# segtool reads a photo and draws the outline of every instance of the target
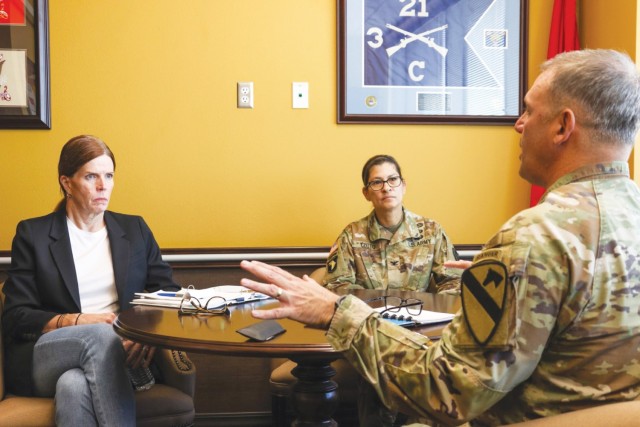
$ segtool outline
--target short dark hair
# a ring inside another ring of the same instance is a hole
[[[363,185],[366,187],[368,183],[369,175],[370,171],[373,166],[380,165],[384,163],[390,163],[394,165],[402,179],[402,175],[401,168],[395,158],[389,155],[381,154],[380,155],[376,155],[367,160],[362,170],[362,177]]]
[[[61,176],[71,177],[85,164],[94,159],[103,155],[109,156],[113,163],[115,171],[116,162],[114,155],[104,141],[97,137],[90,135],[80,135],[70,139],[63,147],[61,151],[58,166],[58,181],[64,198],[57,204],[55,211],[66,208],[66,191],[60,181]]]

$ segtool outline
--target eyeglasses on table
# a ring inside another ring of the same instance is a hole
[[[401,308],[405,308],[408,313],[413,316],[417,316],[421,314],[423,307],[423,301],[415,298],[409,298],[405,299],[400,297],[392,296],[381,296],[365,301],[366,303],[383,300],[384,302],[385,309],[380,313],[383,314],[387,312],[394,313],[400,312]]]
[[[179,313],[181,315],[195,315],[199,314],[206,315],[229,315],[230,311],[228,308],[228,302],[224,297],[216,296],[210,297],[204,304],[197,298],[185,295],[180,302]]]

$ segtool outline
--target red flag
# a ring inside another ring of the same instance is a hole
[[[0,26],[5,25],[25,25],[25,9],[24,0],[0,0]]]
[[[576,0],[555,0],[554,5],[550,29],[550,33],[547,56],[548,60],[552,58],[557,54],[562,52],[580,49],[577,21],[576,4]],[[536,205],[546,189],[532,185],[530,199],[530,206]]]

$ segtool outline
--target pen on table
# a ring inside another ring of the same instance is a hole
[[[158,292],[157,294],[158,296],[162,296],[173,297],[179,296],[183,295],[175,292]]]

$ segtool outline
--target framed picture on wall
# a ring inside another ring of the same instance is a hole
[[[48,27],[48,0],[0,0],[0,129],[51,129],[50,111],[49,62]]]
[[[338,0],[338,123],[435,123],[514,124],[522,111],[522,100],[526,89],[527,27],[528,0]]]

